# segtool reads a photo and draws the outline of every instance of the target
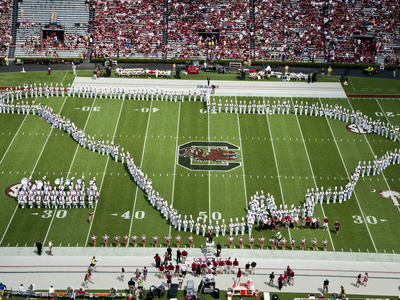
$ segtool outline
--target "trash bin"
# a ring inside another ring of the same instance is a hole
[[[220,297],[220,290],[217,288],[215,288],[213,294],[212,295],[214,299],[219,299]]]

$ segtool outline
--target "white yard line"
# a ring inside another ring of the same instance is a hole
[[[208,183],[209,207],[209,219],[211,222],[211,172],[209,169],[208,174]],[[208,128],[207,139],[209,143],[210,141],[210,118],[209,116],[212,111],[210,107],[210,112],[207,113],[208,121]],[[210,165],[210,161],[208,161],[208,165]],[[211,98],[210,101],[211,103]]]
[[[44,239],[43,244],[45,244],[49,233],[55,217],[58,208],[57,205],[53,213],[46,235]],[[78,142],[71,164],[67,173],[67,177],[65,178],[68,178],[74,163],[78,149],[81,147]],[[91,107],[86,121],[82,131],[83,131],[84,133],[86,128],[92,112],[94,104],[96,101],[96,99],[94,99]]]
[[[391,126],[392,124],[388,118],[387,115],[380,104],[377,98],[375,98],[375,99],[381,110],[387,121]],[[381,172],[385,182],[389,190],[391,190],[391,189],[385,176],[383,170],[381,171],[383,172]],[[400,213],[400,208],[398,205],[397,208],[399,211]],[[373,153],[371,146],[370,148],[371,150],[374,155],[375,155],[374,152]],[[368,139],[367,141],[369,142]]]
[[[19,132],[25,121],[28,115],[27,113],[23,120],[20,126],[14,136],[2,158],[0,162],[0,166],[8,152],[12,145]]]
[[[15,215],[18,208],[18,204],[17,204],[15,209],[9,222],[0,241],[0,245],[1,245],[6,234],[10,226]]]
[[[238,130],[239,134],[240,147],[241,151],[242,165],[244,189],[245,201],[245,209],[247,209],[247,204],[248,206],[247,200],[248,202],[247,194],[245,174],[244,165],[244,157],[242,143],[241,132],[240,127],[240,123],[239,114],[237,113]]]
[[[68,70],[67,70],[61,82],[61,85],[65,79],[66,75],[68,74]]]
[[[30,175],[31,178],[36,168],[44,150],[50,137],[53,130],[54,129],[52,125],[49,135],[48,133],[48,135],[44,145],[43,146],[38,158],[36,162]],[[1,245],[6,234],[12,222],[18,208],[18,202],[9,222],[3,235],[1,240],[0,241],[0,245]],[[67,98],[66,96],[58,114],[60,114],[63,108]],[[20,128],[21,128],[22,124],[21,125],[17,132],[17,134]],[[15,136],[12,141],[11,143],[13,142],[16,136]],[[28,115],[27,115],[24,120],[25,122],[25,120]],[[35,102],[37,98],[36,96],[35,100]],[[5,155],[4,155],[2,160],[3,160]]]
[[[285,205],[284,195],[283,192],[280,176],[279,169],[277,161],[276,154],[274,146],[273,138],[269,120],[268,114],[266,114],[266,117],[268,125],[269,133],[271,138],[271,142],[274,158],[275,163],[276,167],[278,180],[281,194],[282,200],[283,205]],[[291,236],[290,228],[288,228],[289,240],[289,241],[292,239]],[[263,99],[264,101],[264,96]]]
[[[95,205],[93,213],[92,222],[90,224],[86,240],[85,244],[85,248],[87,246],[89,239],[92,226],[95,216],[97,208],[98,202],[94,204]],[[110,155],[108,155],[105,167],[103,171],[103,174],[99,189],[99,194],[100,196],[101,192],[103,185],[104,180],[106,172],[110,158]],[[123,99],[117,121],[113,136],[114,137],[115,137],[116,132],[118,127],[121,114],[125,99]],[[113,143],[114,139],[114,138],[112,140]]]
[[[316,188],[318,187],[316,182],[314,173],[313,169],[308,152],[304,137],[302,131],[301,126],[298,119],[298,115],[296,113],[296,118],[300,132],[303,143],[308,160],[314,183],[314,184]],[[333,250],[335,251],[335,249],[331,234],[329,230],[328,229],[328,234],[330,239]],[[321,203],[321,208],[324,218],[326,217],[322,204]],[[294,107],[294,104],[292,96],[291,99],[292,107]]]
[[[175,189],[176,173],[176,169],[178,157],[179,153],[177,149],[178,149],[179,131],[180,122],[180,118],[181,102],[179,102],[178,109],[178,119],[176,135],[175,155],[173,178],[172,193],[172,197],[171,202],[172,208],[174,203]],[[171,229],[172,223],[170,223],[169,230],[169,234],[171,234]]]
[[[146,144],[148,132],[150,121],[151,116],[152,112],[152,108],[153,100],[151,100],[150,104],[149,115],[146,130],[144,142],[143,147],[142,155],[140,165],[139,167],[142,169],[143,162],[144,158]],[[132,211],[130,226],[129,231],[129,237],[131,237],[133,220],[134,218],[134,212],[136,207],[139,185],[137,185],[135,195],[134,203]]]
[[[326,120],[330,129],[331,133],[337,148],[339,154],[343,165],[347,175],[347,179],[350,180],[350,175],[348,171],[342,155],[339,147],[337,143],[336,138],[333,132],[332,128],[328,119],[328,117],[325,117]],[[354,189],[353,193],[355,197],[357,203],[361,213],[364,223],[365,224],[370,237],[373,245],[376,252],[378,252],[375,244],[373,239],[369,228],[368,223],[365,218],[364,214],[358,199],[356,191]],[[323,104],[322,102],[319,98],[319,100],[322,106]],[[322,202],[321,205],[322,207]]]
[[[237,115],[238,128],[240,145],[242,161],[242,167],[243,179],[245,200],[245,208],[247,211],[248,207],[247,200],[248,200],[247,196],[246,179],[244,167],[244,159],[242,141],[241,137],[240,124],[239,115],[237,112],[236,116]],[[249,241],[251,238],[250,233],[249,235]]]

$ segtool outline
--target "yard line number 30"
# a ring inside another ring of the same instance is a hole
[[[366,220],[369,224],[373,225],[377,224],[378,221],[377,221],[376,217],[372,216],[368,216],[367,215]],[[359,224],[363,224],[364,222],[361,216],[357,215],[353,215],[354,223]]]

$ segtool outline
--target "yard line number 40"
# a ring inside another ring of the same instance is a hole
[[[143,219],[145,216],[145,212],[143,211],[136,211],[134,215],[135,218],[138,219]],[[131,219],[130,212],[131,211],[127,211],[121,215],[122,218],[127,219]]]

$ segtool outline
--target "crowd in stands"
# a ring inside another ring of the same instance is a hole
[[[42,39],[37,34],[35,37],[27,38],[25,43],[21,45],[21,48],[25,50],[25,53],[30,54],[39,54],[45,52],[47,57],[59,57],[58,50],[80,50],[86,54],[86,41],[83,36],[77,37],[70,36],[65,35],[63,41],[59,40],[56,36],[51,35],[44,39]]]
[[[397,1],[389,0],[377,1],[363,0],[361,1],[352,1],[348,3],[338,1],[328,8],[329,13],[325,25],[325,38],[329,51],[327,54],[332,60],[341,61],[348,61],[366,63],[373,61],[377,55],[397,55],[399,48],[388,48],[394,42],[399,42],[398,29],[399,31],[399,8]],[[351,35],[358,35],[365,38],[353,39]],[[375,36],[375,41],[373,41],[368,37]],[[353,53],[354,58],[350,57]],[[397,30],[397,38],[395,33]]]
[[[371,63],[376,61],[378,55],[394,57],[399,54],[399,48],[391,47],[393,43],[399,43],[399,7],[395,0],[382,0],[312,1],[301,0],[291,1],[263,0],[256,3],[255,10],[255,25],[249,19],[251,7],[249,1],[230,0],[220,1],[199,0],[195,1],[183,0],[170,3],[168,9],[168,29],[163,22],[163,7],[159,2],[147,1],[116,0],[112,1],[98,0],[95,4],[96,10],[95,29],[93,33],[94,56],[133,57],[137,52],[156,59],[161,52],[171,58],[247,59],[252,58],[263,60],[307,61],[324,60],[331,62],[356,62]],[[163,30],[167,30],[169,43],[165,46],[161,43]],[[256,48],[250,49],[250,37],[254,39]],[[199,34],[199,30],[204,30],[207,34]]]
[[[170,18],[168,31],[169,39],[174,43],[167,47],[167,51],[172,51],[175,58],[183,58],[203,56],[210,58],[246,58],[249,54],[249,2],[236,0],[218,1],[200,1],[194,2],[185,0],[171,5],[170,12]],[[205,37],[198,34],[198,30],[204,30],[209,33],[214,29],[219,30],[219,34],[211,35]],[[186,25],[191,23],[191,27]]]
[[[64,41],[55,43],[46,39],[33,44],[29,41],[22,46],[29,53],[47,50],[51,52],[61,49],[73,50],[79,48],[91,48],[93,57],[139,57],[158,58],[165,54],[168,58],[248,59],[293,61],[314,61],[375,63],[379,55],[385,57],[388,63],[395,63],[400,53],[399,23],[400,15],[400,7],[396,0],[335,0],[323,1],[293,0],[289,1],[267,0],[257,1],[254,7],[254,25],[251,20],[252,10],[250,1],[230,0],[182,0],[169,2],[168,11],[168,25],[164,19],[164,3],[156,0],[95,0],[87,7],[95,11],[95,19],[89,21],[88,35],[84,37],[65,37]],[[11,7],[11,0],[7,0],[0,4],[2,34],[0,40],[2,48],[9,42]],[[41,27],[40,23],[21,22],[19,27]],[[163,32],[167,32],[168,44],[162,44]],[[250,48],[251,40],[254,47]]]
[[[0,56],[5,56],[10,41],[11,29],[10,25],[11,15],[12,9],[11,0],[2,0],[4,1],[0,1]]]
[[[161,38],[163,14],[163,7],[160,1],[152,0],[141,0],[137,1],[129,0],[117,0],[111,1],[99,0],[94,2],[93,7],[96,13],[96,17],[94,21],[94,29],[90,36],[92,39],[93,57],[101,57],[105,56],[114,57],[118,56],[123,57],[131,57],[138,53],[144,54],[146,56],[150,56],[157,52],[157,47],[161,46]]]

